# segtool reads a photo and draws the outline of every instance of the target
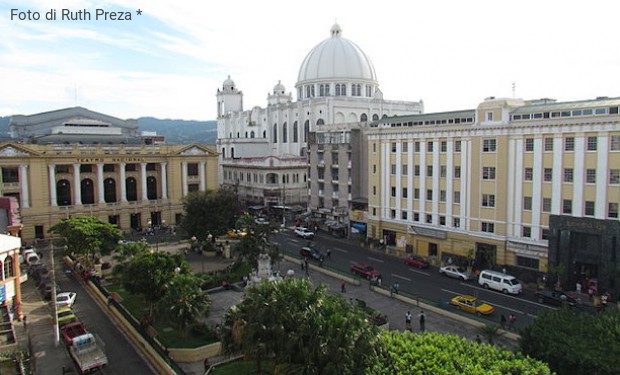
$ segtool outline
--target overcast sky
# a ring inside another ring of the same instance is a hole
[[[356,43],[373,62],[384,98],[395,100],[424,100],[426,113],[475,108],[486,96],[512,97],[515,82],[514,96],[526,99],[553,98],[563,101],[590,99],[599,96],[620,96],[620,49],[618,45],[620,1],[527,0],[513,1],[484,0],[358,1],[319,0],[302,2],[291,0],[202,1],[170,0],[102,1],[62,0],[32,1],[3,1],[0,5],[0,115],[30,114],[78,105],[121,118],[148,116],[179,119],[212,120],[216,118],[216,91],[229,74],[243,92],[245,109],[266,105],[267,94],[279,80],[296,96],[294,87],[301,63],[311,49],[329,36],[330,27],[336,22],[342,27],[342,36]],[[96,9],[131,13],[131,21],[96,20]],[[61,21],[62,9],[90,11],[90,20]],[[11,9],[39,12],[40,20],[11,20]],[[56,20],[45,20],[46,12],[56,9]]]

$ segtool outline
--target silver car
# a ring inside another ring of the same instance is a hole
[[[464,268],[452,265],[448,265],[440,268],[439,271],[442,275],[449,277],[460,279],[464,281],[469,281],[472,277],[471,273],[469,272],[465,269]]]

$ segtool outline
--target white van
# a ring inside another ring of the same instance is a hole
[[[499,272],[488,270],[484,270],[479,273],[478,283],[485,288],[496,289],[494,290],[500,291],[506,294],[520,294],[522,291],[522,285],[515,277]]]

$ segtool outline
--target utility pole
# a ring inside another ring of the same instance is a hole
[[[282,214],[283,212],[283,217],[282,228],[285,228],[286,226],[286,188],[285,175],[282,176],[283,188],[283,209]]]

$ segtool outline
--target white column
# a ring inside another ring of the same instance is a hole
[[[200,191],[206,191],[205,171],[205,161],[200,161],[199,165],[200,165],[199,169],[200,187]]]
[[[52,207],[58,206],[57,205],[57,193],[56,189],[55,170],[55,166],[55,164],[48,165],[48,174],[50,199],[50,203]]]
[[[188,191],[187,182],[187,162],[182,162],[182,195],[183,197],[187,195]]]
[[[97,163],[97,177],[98,195],[98,199],[99,203],[105,203],[104,194],[104,182],[103,167],[103,163]]]
[[[120,182],[119,180],[120,186],[121,198],[121,202],[125,202],[127,201],[126,196],[126,172],[125,174],[126,163],[120,163],[119,165],[120,171],[119,169],[120,175]]]
[[[142,198],[143,202],[148,200],[147,189],[147,184],[146,167],[146,163],[142,163],[140,164],[141,168],[141,178],[142,194]]]
[[[167,162],[162,162],[160,163],[161,173],[161,182],[162,194],[161,198],[165,200],[166,199],[168,199],[167,192]]]
[[[73,171],[74,183],[73,181],[74,186],[73,191],[74,189],[74,205],[80,205],[82,204],[81,197],[81,193],[80,172],[80,164],[73,164]]]
[[[29,187],[28,178],[28,165],[19,165],[19,179],[21,187],[21,207],[25,208],[29,208],[29,196],[28,185]]]

